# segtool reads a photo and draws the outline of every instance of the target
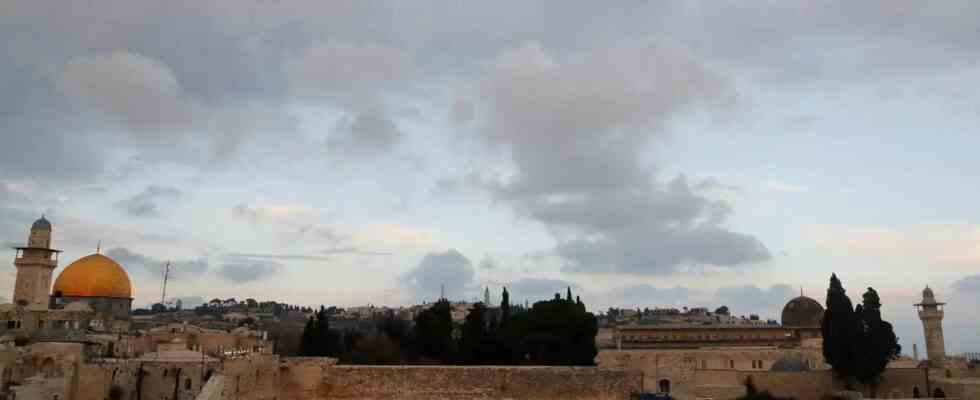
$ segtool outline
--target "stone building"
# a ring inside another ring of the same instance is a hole
[[[824,310],[822,306],[812,298],[801,296],[791,300],[784,306],[781,325],[715,324],[678,324],[626,325],[612,328],[612,339],[616,349],[694,349],[718,347],[761,347],[799,348],[809,339],[820,339],[820,324]]]
[[[750,381],[760,390],[769,390],[773,395],[804,400],[822,400],[847,388],[823,362],[822,343],[819,327],[824,309],[813,299],[799,297],[787,303],[783,310],[781,327],[766,330],[761,339],[748,336],[754,331],[742,329],[726,330],[694,327],[667,329],[623,329],[622,335],[665,335],[665,338],[627,338],[621,348],[601,350],[596,360],[601,367],[641,371],[644,391],[669,393],[677,400],[699,399],[732,400],[745,394],[746,383]],[[923,323],[929,358],[921,362],[907,358],[890,363],[877,390],[878,398],[923,398],[942,395],[946,397],[964,399],[980,399],[980,366],[962,357],[946,356],[942,332],[943,303],[938,301],[931,289],[925,288],[921,302],[916,305]],[[856,387],[867,396],[872,392],[869,387]]]
[[[942,327],[942,320],[944,316],[944,307],[946,303],[937,302],[932,289],[927,286],[923,291],[923,297],[920,303],[915,304],[918,310],[919,317],[923,324],[928,361],[932,367],[938,368],[942,368],[946,361],[945,346]]]
[[[131,282],[124,268],[112,259],[104,255],[97,253],[82,258],[68,265],[59,275],[55,281],[51,298],[51,308],[62,308],[72,303],[81,302],[87,304],[104,321],[126,321],[130,320],[131,305],[133,298]]]
[[[129,317],[132,299],[132,287],[124,268],[106,256],[97,253],[77,260],[64,269],[54,282],[54,292],[52,293],[52,274],[58,263],[59,250],[52,248],[53,229],[52,224],[42,216],[32,224],[26,246],[15,247],[16,253],[14,263],[17,272],[14,287],[13,303],[0,305],[0,342],[11,341],[17,338],[40,338],[47,339],[80,337],[90,330],[109,332],[126,332],[129,328]]]

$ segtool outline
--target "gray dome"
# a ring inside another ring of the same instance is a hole
[[[771,366],[770,371],[777,372],[801,372],[810,370],[808,363],[799,356],[788,355],[779,359]]]
[[[48,230],[50,231],[52,227],[49,221],[43,215],[33,223],[31,229],[34,230]]]
[[[795,327],[820,327],[825,309],[815,300],[805,296],[799,296],[789,301],[785,306],[782,312],[781,319],[782,326]]]

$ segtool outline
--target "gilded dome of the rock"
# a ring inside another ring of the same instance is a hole
[[[97,297],[120,298],[132,298],[132,287],[128,275],[121,265],[110,258],[100,254],[92,254],[76,261],[67,266],[60,274],[55,281],[53,289],[54,296],[73,297]]]

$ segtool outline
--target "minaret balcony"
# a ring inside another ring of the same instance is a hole
[[[49,249],[27,248],[16,248],[15,260],[14,261],[15,265],[26,264],[41,264],[47,266],[56,267],[58,263],[60,251]]]

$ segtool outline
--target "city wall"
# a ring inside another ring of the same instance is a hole
[[[484,366],[337,366],[336,360],[327,358],[284,358],[274,367],[265,361],[243,360],[237,365],[226,363],[217,379],[197,398],[203,400],[234,400],[389,399],[424,400],[433,399],[450,400],[459,399],[612,400],[628,399],[631,393],[640,391],[641,373],[637,371],[607,370],[591,367],[506,367]]]
[[[710,398],[718,400],[729,400],[745,394],[745,383],[751,380],[758,390],[765,390],[777,396],[793,397],[799,400],[822,400],[832,393],[846,389],[844,383],[834,377],[832,371],[825,370],[798,372],[748,371],[724,370],[700,370],[696,372],[695,387],[695,396],[701,398]],[[980,387],[971,382],[959,382],[942,378],[930,377],[928,382],[923,369],[911,368],[897,368],[886,370],[878,387],[877,398],[913,398],[913,388],[918,387],[920,394],[924,397],[928,390],[939,388],[949,397],[971,399],[980,397],[969,397],[980,393]],[[869,387],[858,384],[853,388],[870,397],[871,391]]]
[[[417,366],[338,366],[325,370],[321,387],[324,398],[347,399],[533,399],[541,400],[558,399],[592,399],[597,400],[628,399],[630,394],[640,390],[640,374],[636,372],[602,370],[592,367],[481,367],[477,366],[457,367]]]

